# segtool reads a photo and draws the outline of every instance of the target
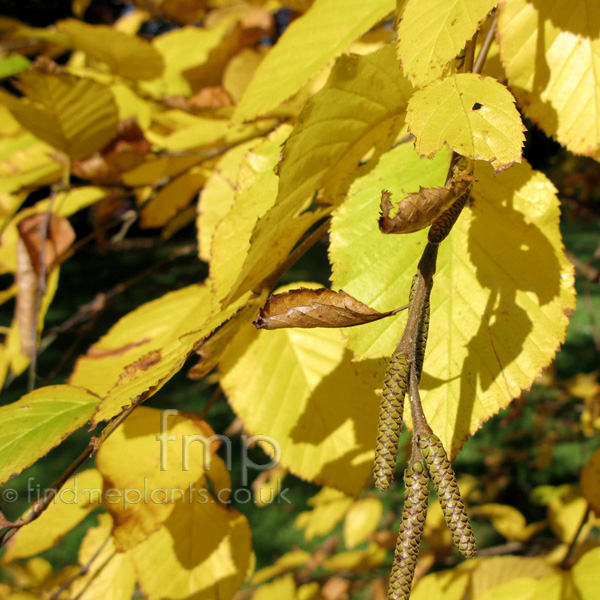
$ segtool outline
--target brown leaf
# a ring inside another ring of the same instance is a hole
[[[381,194],[381,216],[379,220],[379,227],[382,233],[388,234],[393,233],[399,234],[412,233],[420,230],[430,225],[461,196],[467,191],[476,179],[472,176],[473,162],[463,157],[458,157],[453,167],[453,178],[446,187],[420,188],[419,192],[409,194],[398,204],[398,211],[394,217],[389,216],[393,206],[391,199],[392,193],[384,189]]]
[[[19,235],[26,248],[35,273],[39,278],[42,272],[42,258],[46,274],[50,271],[60,257],[71,245],[75,239],[75,234],[68,220],[53,214],[48,215],[44,213],[29,216],[21,220],[17,226]]]
[[[117,183],[123,173],[131,170],[142,163],[151,149],[151,145],[145,137],[143,132],[140,128],[135,117],[132,117],[119,122],[116,136],[100,151],[87,158],[72,161],[72,172],[80,178],[103,184]],[[57,155],[56,159],[62,163],[61,157]]]
[[[68,220],[52,214],[35,214],[21,220],[18,225],[16,282],[18,286],[15,311],[15,317],[18,327],[22,353],[31,359],[37,347],[37,297],[45,287],[49,273],[75,239],[75,234]]]
[[[303,328],[328,327],[348,327],[368,323],[397,313],[405,307],[382,313],[371,308],[341,290],[337,292],[325,288],[317,289],[301,288],[272,296],[260,310],[258,316],[253,324],[259,329],[271,329],[298,327]]]

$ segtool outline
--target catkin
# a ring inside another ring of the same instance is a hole
[[[417,461],[406,469],[404,476],[405,486],[405,499],[400,526],[390,578],[388,596],[388,600],[405,600],[409,598],[414,572],[418,557],[421,537],[425,525],[429,494],[429,479],[422,463]]]
[[[474,535],[466,511],[465,506],[460,494],[455,475],[442,444],[438,437],[433,434],[422,434],[419,440],[419,444],[435,488],[437,492],[446,523],[452,534],[454,543],[466,558],[473,558],[476,554],[476,545]]]
[[[408,384],[409,366],[406,356],[395,352],[392,356],[388,365],[385,376],[381,401],[375,455],[374,475],[376,486],[380,491],[387,489],[392,482],[398,451],[398,443],[403,415],[404,399]]]
[[[456,222],[470,195],[472,185],[468,190],[463,194],[445,211],[432,223],[428,233],[428,241],[433,244],[440,244],[447,236]]]
[[[420,382],[424,361],[428,336],[430,317],[430,300],[428,295],[423,307],[423,312],[419,323],[417,341],[415,352],[415,366],[417,382]],[[412,303],[417,284],[418,276],[414,276],[409,295],[409,302]]]

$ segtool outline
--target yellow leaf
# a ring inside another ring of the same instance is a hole
[[[229,346],[220,363],[223,387],[234,409],[250,432],[269,436],[273,439],[260,443],[270,456],[280,458],[280,463],[299,476],[321,484],[333,486],[350,494],[356,494],[370,481],[371,475],[378,404],[371,388],[358,373],[361,366],[352,364],[339,329],[286,329],[271,331],[258,331],[251,325],[245,325]]]
[[[588,501],[583,497],[577,494],[576,490],[572,489],[569,493],[553,499],[550,503],[548,509],[548,516],[550,525],[555,535],[564,543],[571,543],[581,524],[588,507]],[[589,518],[578,538],[580,540],[585,540],[593,524]]]
[[[290,25],[259,66],[242,99],[235,112],[234,119],[241,121],[250,120],[273,109],[297,91],[329,61],[342,53],[349,44],[394,10],[395,0],[373,0],[366,2],[359,0],[347,0],[341,4],[339,0],[316,0],[310,9]]]
[[[226,152],[218,162],[200,194],[198,206],[198,213],[197,224],[199,251],[200,258],[206,262],[210,262],[212,241],[215,229],[234,203],[236,187],[239,170],[246,155],[261,139],[255,139],[243,143]]]
[[[565,256],[559,229],[559,204],[554,187],[546,177],[523,164],[495,177],[488,165],[476,164],[473,206],[464,210],[448,239],[440,247],[436,276],[431,298],[431,324],[422,380],[423,405],[429,422],[451,455],[455,455],[469,435],[481,427],[482,423],[530,386],[541,370],[550,363],[565,335],[568,319],[564,313],[575,306],[572,267]],[[334,284],[379,311],[407,302],[411,282],[426,239],[425,233],[418,232],[409,236],[383,236],[377,228],[377,199],[383,183],[395,180],[395,173],[408,151],[400,147],[383,156],[376,168],[355,182],[345,203],[333,219],[330,250]],[[360,334],[348,329],[349,345],[360,359],[390,356],[402,334],[404,318],[398,317],[363,326]],[[356,261],[357,252],[369,260]]]
[[[177,28],[154,38],[152,45],[163,57],[164,67],[162,75],[153,80],[143,82],[140,87],[146,92],[156,97],[181,95],[187,97],[191,96],[194,91],[187,76],[193,68],[203,64],[207,61],[211,53],[221,42],[228,27],[223,26],[213,29],[194,27]]]
[[[532,537],[535,533],[547,525],[543,522],[527,525],[526,520],[522,513],[512,506],[507,505],[491,503],[471,508],[469,512],[471,516],[476,518],[483,517],[490,519],[495,529],[509,540],[526,541]]]
[[[386,554],[386,550],[376,544],[370,543],[366,550],[354,550],[338,553],[329,558],[323,563],[323,567],[332,571],[343,570],[354,571],[359,572],[372,570],[373,568],[381,566],[385,560]]]
[[[137,36],[127,34],[112,27],[101,25],[92,25],[73,19],[69,19],[58,23],[58,29],[68,35],[75,49],[82,51],[89,56],[106,64],[111,72],[117,75],[134,80],[144,80],[153,79],[161,75],[164,67],[162,56],[149,42]]]
[[[314,509],[303,512],[298,515],[295,525],[297,529],[304,529],[305,541],[310,541],[316,536],[324,536],[333,530],[339,522],[343,519],[345,514],[352,504],[352,498],[336,489],[325,487],[307,502]]]
[[[99,526],[88,530],[81,544],[79,552],[79,562],[83,567],[93,560],[88,570],[84,572],[82,577],[77,578],[71,588],[73,597],[83,600],[103,600],[107,598],[114,600],[130,600],[135,590],[136,576],[132,559],[129,553],[117,551],[111,534],[112,520],[109,514],[100,514],[99,519]]]
[[[288,552],[276,560],[274,564],[256,571],[252,577],[251,582],[252,585],[258,585],[276,576],[298,568],[305,565],[311,557],[311,553],[297,549]]]
[[[507,74],[509,84],[526,115],[573,152],[598,158],[600,150],[600,72],[597,65],[600,60],[600,14],[595,0],[556,0],[552,2],[529,2],[525,0],[504,0],[501,4],[498,25],[501,59]]]
[[[505,87],[492,77],[485,77],[469,73],[463,73],[450,76],[440,81],[435,81],[413,95],[408,104],[407,120],[411,133],[416,136],[415,148],[420,155],[432,157],[446,144],[460,154],[475,159],[490,161],[496,173],[507,169],[515,162],[521,162],[524,126],[515,105],[515,99]]]
[[[253,600],[273,600],[292,599],[295,597],[296,589],[293,576],[291,574],[277,579],[270,583],[260,586],[252,596]]]
[[[480,600],[532,600],[536,592],[538,585],[538,581],[531,577],[519,577],[499,585],[489,590],[477,598]]]
[[[286,202],[293,206],[308,199],[321,185],[325,185],[325,195],[322,201],[335,202],[345,195],[344,179],[354,176],[360,161],[371,148],[375,147],[374,163],[377,156],[389,149],[404,122],[404,114],[413,89],[399,70],[393,47],[389,45],[368,56],[343,56],[337,60],[324,88],[309,101],[299,116],[298,121],[285,146],[280,171],[278,203]]]
[[[0,193],[14,193],[24,187],[35,184],[40,185],[47,183],[52,183],[60,177],[61,167],[58,162],[51,157],[52,148],[39,140],[32,133],[26,132],[19,135],[0,140]]]
[[[102,398],[82,388],[65,385],[57,385],[40,388],[29,393],[16,402],[0,407],[0,483],[4,483],[41,457],[89,420]]]
[[[37,137],[74,159],[84,158],[103,148],[117,132],[118,109],[110,88],[90,79],[82,79],[66,73],[43,73],[36,71],[27,71],[20,75],[19,88],[26,96],[19,99],[5,92],[0,93],[0,101],[5,103],[19,122]]]
[[[19,529],[8,545],[4,560],[8,562],[16,559],[35,555],[54,546],[92,511],[101,505],[102,485],[102,477],[96,469],[90,469],[75,475],[68,480],[48,507],[37,519]],[[31,486],[31,503],[43,494],[44,490],[36,486]]]
[[[600,448],[592,456],[581,472],[580,486],[582,494],[589,503],[596,514],[596,516],[600,516]]]
[[[245,517],[232,508],[226,508],[207,496],[207,502],[178,503],[165,524],[154,534],[131,551],[141,587],[149,600],[169,599],[208,598],[217,597],[221,600],[230,600],[245,579],[250,562],[251,554],[250,529]]]
[[[162,227],[179,212],[192,202],[198,192],[206,181],[209,171],[205,167],[197,166],[176,178],[163,187],[151,200],[144,205],[140,212],[140,227],[145,228]]]
[[[457,570],[447,570],[428,575],[418,580],[413,589],[410,596],[412,600],[463,600],[469,581],[469,577],[467,573],[462,573]]]
[[[346,514],[344,522],[344,542],[348,548],[353,548],[359,545],[368,539],[376,530],[383,512],[383,507],[379,499],[372,497],[367,497],[356,502],[352,505]]]
[[[129,85],[121,84],[118,83],[111,86],[111,90],[119,109],[119,120],[125,120],[135,116],[136,122],[144,132],[150,128],[152,119],[152,105],[138,96]],[[177,158],[175,157],[163,157],[166,158]]]
[[[167,155],[161,156],[151,155],[147,155],[144,163],[127,172],[122,175],[123,184],[130,186],[154,185],[156,181],[167,178],[172,178],[189,169],[198,163],[204,160],[204,156],[195,154],[189,155],[184,154],[182,155]]]
[[[577,563],[572,570],[572,576],[576,589],[580,596],[581,600],[593,600],[597,597],[600,586],[600,572],[599,568],[600,562],[600,548],[596,548],[586,553]]]
[[[223,217],[215,229],[211,245],[210,272],[210,281],[217,301],[221,300],[231,291],[243,268],[251,241],[252,233],[257,222],[275,203],[278,186],[278,179],[273,170],[280,157],[281,145],[291,130],[291,126],[283,125],[257,145],[253,144],[252,148],[245,156],[239,168],[235,198],[230,210]],[[205,191],[203,193],[202,207],[206,204]]]
[[[527,578],[538,580],[557,573],[556,569],[548,565],[543,558],[533,558],[509,556],[499,556],[488,558],[478,559],[472,571],[470,586],[471,597],[478,599],[483,597],[493,589],[515,580],[521,581]],[[507,600],[511,597],[506,595]]]
[[[204,286],[193,285],[168,294],[154,301],[144,304],[124,317],[84,355],[78,359],[70,381],[73,385],[82,385],[104,397],[94,417],[94,422],[109,419],[134,401],[139,402],[158,391],[173,375],[177,373],[202,340],[234,314],[249,301],[250,295],[244,296],[224,311],[210,315],[210,290]]]
[[[401,61],[403,70],[415,86],[421,87],[441,77],[449,62],[456,57],[479,28],[484,18],[496,5],[499,0],[472,0],[466,4],[463,0],[408,0],[405,4],[398,27],[398,55]]]
[[[223,86],[232,98],[237,103],[242,97],[249,84],[252,80],[257,69],[264,57],[264,53],[254,49],[245,48],[239,53],[229,60],[223,74]]]
[[[211,455],[216,449],[211,428],[205,423],[173,411],[162,411],[152,408],[140,407],[104,442],[97,455],[97,465],[105,480],[105,489],[116,490],[113,497],[106,500],[107,508],[115,520],[114,532],[115,544],[119,551],[128,550],[147,538],[163,524],[171,513],[176,502],[183,498],[188,503],[197,500],[197,489],[206,485],[205,474],[210,474],[213,461],[218,463],[221,458]],[[123,456],[128,456],[129,460],[123,462]]]

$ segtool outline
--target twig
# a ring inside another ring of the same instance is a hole
[[[59,587],[50,597],[49,600],[57,600],[61,594],[65,591],[78,579],[88,573],[91,566],[93,564],[112,537],[112,532],[98,548],[87,563],[81,566],[80,570]]]
[[[596,284],[600,283],[600,269],[595,268],[594,266],[588,263],[582,261],[573,254],[567,251],[567,257],[574,266],[577,274],[584,278],[592,284]]]
[[[220,385],[217,385],[216,389],[213,392],[206,405],[200,413],[199,412],[198,418],[201,420],[206,420],[208,414],[217,400],[221,397],[222,393],[222,389]]]
[[[587,508],[585,512],[577,530],[567,549],[566,553],[563,559],[559,564],[559,568],[566,569],[570,557],[577,543],[577,541],[591,513],[591,507],[588,502]]]
[[[471,72],[480,74],[482,70],[490,48],[494,38],[498,18],[496,8],[492,12],[492,20],[486,35],[483,41],[481,48]]]

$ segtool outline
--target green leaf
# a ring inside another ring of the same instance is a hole
[[[525,114],[573,152],[599,158],[600,154],[600,67],[600,13],[596,0],[555,0],[551,2],[532,2],[524,0],[501,2],[498,25],[501,59],[507,74],[509,85]]]
[[[458,153],[472,158],[490,161],[496,173],[504,170],[521,160],[524,128],[512,94],[494,78],[465,73],[454,75],[429,85],[413,95],[408,104],[407,121],[411,132],[416,138],[415,146],[420,155],[432,157],[445,143]]]
[[[393,11],[395,7],[395,0],[373,0],[366,2],[359,0],[316,0],[309,10],[291,24],[259,66],[243,97],[235,112],[234,119],[242,121],[252,119],[273,109],[297,91],[329,61],[342,53],[352,41],[356,39]]]
[[[276,443],[260,442],[266,452],[272,456],[281,455],[280,463],[299,476],[317,483],[335,487],[349,494],[356,494],[371,481],[378,403],[372,389],[357,372],[361,365],[352,365],[340,329],[283,329],[272,331],[257,331],[251,324],[242,328],[224,355],[220,365],[222,376],[221,383],[233,407],[250,433],[270,436]],[[306,287],[304,283],[294,283],[293,287]]]
[[[567,313],[574,308],[573,270],[564,253],[559,228],[559,204],[554,187],[544,175],[523,164],[495,177],[487,164],[476,164],[473,206],[464,210],[448,239],[441,244],[431,301],[431,322],[422,383],[424,410],[431,426],[451,455],[455,455],[469,435],[529,386],[543,368],[550,363],[564,338],[568,321]],[[426,240],[426,231],[404,236],[382,235],[377,227],[378,205],[373,200],[379,194],[383,182],[394,181],[398,167],[406,158],[406,149],[397,148],[381,159],[379,166],[353,184],[347,202],[340,208],[332,223],[330,255],[333,265],[333,283],[378,310],[401,305],[407,300],[412,279]],[[349,345],[359,357],[389,357],[400,337],[405,319],[401,316],[361,327],[362,331],[348,330]],[[356,261],[356,255],[369,257],[367,261]]]
[[[74,159],[84,158],[103,148],[117,133],[118,109],[110,88],[90,79],[82,79],[66,73],[42,73],[35,70],[21,73],[19,87],[25,93],[25,98],[17,98],[0,90],[0,101],[5,103],[22,126],[28,129],[37,137]]]
[[[0,484],[15,476],[60,443],[69,435],[89,420],[102,399],[84,388],[67,385],[58,385],[38,389],[24,396],[18,401],[0,408]]]
[[[486,16],[496,5],[498,0],[434,0],[407,0],[398,27],[398,56],[402,63],[403,70],[415,86],[421,87],[441,77],[449,62],[456,57],[479,28]]]
[[[26,57],[20,54],[13,54],[0,59],[0,80],[17,74],[30,67],[31,63]]]
[[[298,122],[285,146],[280,171],[280,183],[278,200],[296,204],[304,201],[322,185],[326,185],[324,201],[334,202],[344,196],[348,175],[354,175],[360,161],[371,148],[375,147],[374,163],[378,155],[390,148],[404,121],[404,116],[413,88],[399,70],[393,46],[389,45],[367,56],[343,56],[336,61],[325,87],[310,100],[299,116]]]
[[[160,53],[148,42],[136,36],[129,35],[108,26],[98,25],[92,25],[73,19],[69,19],[58,23],[58,29],[68,35],[75,49],[79,50],[91,57],[105,63],[114,74],[134,80],[142,80],[153,79],[161,75],[164,67],[163,59]]]

